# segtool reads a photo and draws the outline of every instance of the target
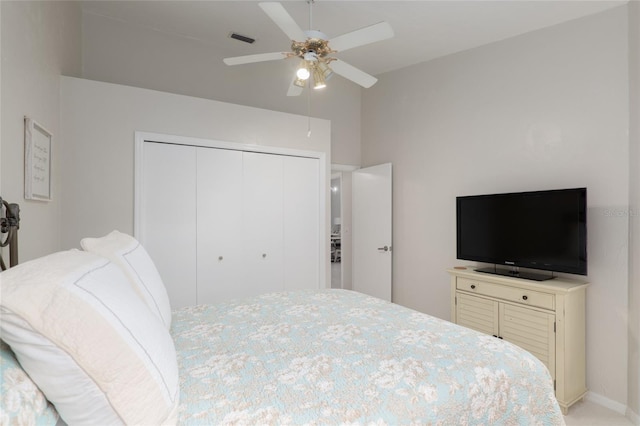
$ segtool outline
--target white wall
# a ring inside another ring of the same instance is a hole
[[[287,97],[286,93],[297,64],[293,61],[280,61],[231,67],[225,66],[214,46],[203,42],[132,25],[105,17],[85,12],[83,16],[83,78],[140,87],[303,115],[307,115],[307,96]],[[360,87],[339,77],[330,79],[327,89],[313,92],[311,99],[311,116],[332,120],[332,163],[360,165]]]
[[[629,130],[630,138],[630,202],[629,219],[630,223],[629,276],[629,366],[628,370],[629,382],[628,406],[631,411],[630,416],[636,424],[640,424],[640,2],[629,2],[629,46],[630,106],[629,110],[630,124]]]
[[[311,138],[307,138],[307,117],[202,99],[125,86],[74,78],[61,77],[61,137],[65,140],[60,155],[65,161],[65,167],[61,172],[62,202],[62,248],[78,247],[80,239],[87,236],[101,236],[114,229],[133,234],[134,168],[134,132],[141,131],[240,143],[322,152],[326,154],[326,233],[328,246],[330,205],[329,201],[330,157],[330,123],[326,120],[312,119],[313,132]],[[175,208],[179,220],[179,206],[171,206],[171,194],[167,194],[167,208]],[[327,263],[325,276],[330,276]]]
[[[1,11],[2,51],[1,78],[1,127],[0,194],[6,201],[19,204],[21,209],[21,227],[19,233],[19,261],[23,262],[57,250],[60,246],[60,233],[61,189],[60,173],[64,163],[60,154],[63,141],[60,137],[59,110],[59,74],[79,75],[81,67],[80,47],[81,31],[81,15],[79,2],[41,2],[1,1],[0,5]],[[53,202],[24,201],[24,115],[31,117],[53,133],[52,152],[52,188]]]
[[[342,183],[341,187],[342,191],[342,210],[341,241],[342,251],[341,255],[342,271],[342,287],[345,289],[352,289],[352,265],[353,254],[352,227],[352,173],[349,171],[342,171]]]
[[[629,204],[628,83],[628,50],[626,5],[603,13],[382,75],[376,86],[363,92],[362,137],[363,166],[391,161],[394,166],[394,250],[393,301],[444,318],[450,318],[448,267],[468,262],[455,260],[455,196],[462,195],[586,186],[588,190],[589,286],[587,297],[587,388],[624,407],[627,401],[628,223],[626,213]]]

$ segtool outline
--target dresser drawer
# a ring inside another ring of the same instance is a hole
[[[458,277],[456,281],[456,289],[473,293],[502,299],[551,310],[555,310],[554,301],[554,295],[537,291],[505,286],[481,281]]]

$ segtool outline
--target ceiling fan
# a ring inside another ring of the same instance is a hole
[[[225,58],[224,63],[228,65],[236,65],[284,59],[295,57],[301,58],[299,67],[287,93],[288,96],[299,96],[308,83],[316,89],[320,89],[326,86],[326,81],[335,73],[356,83],[363,87],[368,88],[375,84],[376,78],[331,55],[350,49],[393,37],[394,33],[390,25],[386,22],[381,22],[330,39],[322,32],[314,30],[303,31],[279,2],[262,2],[258,5],[292,41],[290,52],[276,52]],[[315,0],[309,0],[309,26],[312,27],[312,6]]]

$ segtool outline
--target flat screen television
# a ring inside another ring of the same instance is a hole
[[[457,197],[457,259],[495,264],[492,268],[480,268],[479,272],[487,272],[538,280],[552,279],[554,274],[541,274],[520,272],[519,267],[548,271],[583,275],[587,275],[587,239],[586,188],[567,189],[468,196]],[[506,265],[512,267],[507,270],[496,265]]]

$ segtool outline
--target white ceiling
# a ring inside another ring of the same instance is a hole
[[[454,0],[432,1],[342,1],[317,0],[312,7],[313,29],[319,30],[332,37],[385,20],[394,28],[395,38],[339,53],[335,56],[369,73],[375,75],[507,38],[595,13],[623,4],[627,1],[539,0],[464,1]],[[211,55],[218,58],[289,50],[290,41],[259,7],[256,1],[177,1],[85,1],[82,6],[84,12],[98,14],[139,26],[191,39],[195,43],[202,43],[211,47]],[[305,0],[280,2],[303,30],[309,29],[309,6]],[[257,39],[255,43],[251,45],[227,38],[232,31]]]

